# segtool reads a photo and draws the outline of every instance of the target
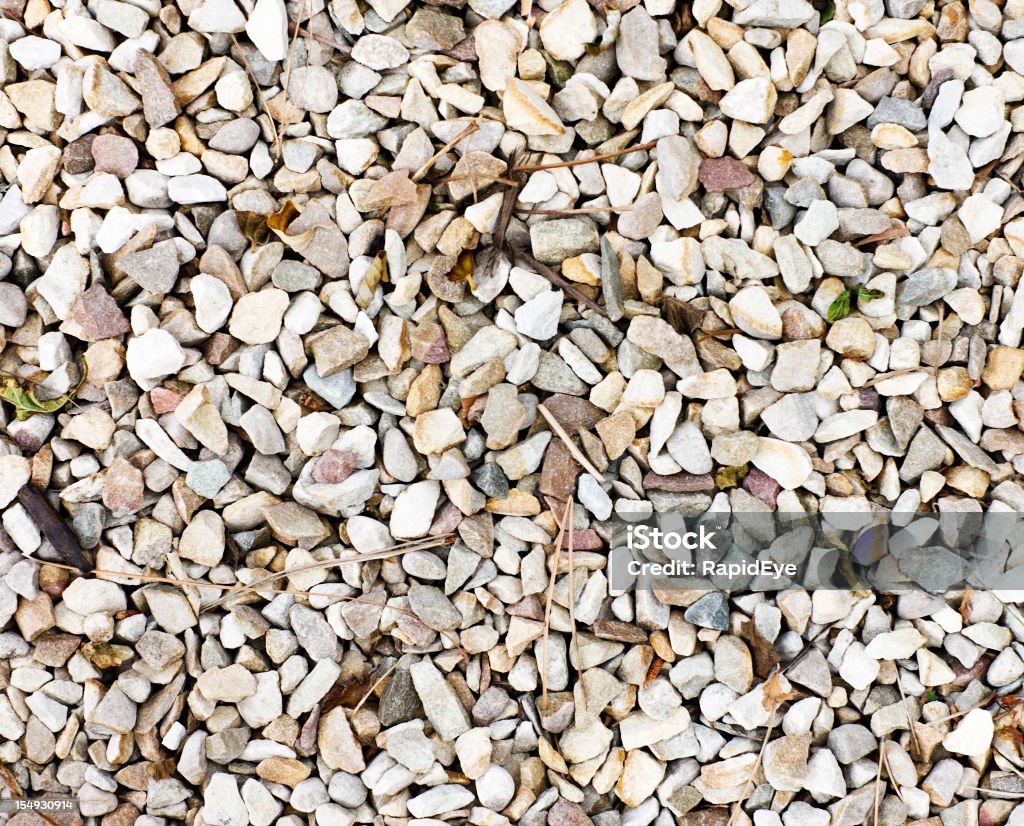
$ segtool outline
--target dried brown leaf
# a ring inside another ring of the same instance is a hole
[[[648,688],[656,680],[660,673],[664,662],[658,655],[655,654],[648,668],[643,688]]]
[[[377,286],[383,281],[388,281],[388,271],[386,253],[382,250],[376,254],[357,291],[355,298],[357,305],[363,309],[368,308],[373,300]]]
[[[858,247],[880,242],[892,240],[902,237],[908,237],[910,233],[902,222],[894,221],[892,225],[889,229],[877,234],[866,236],[854,242],[854,246]]]
[[[739,635],[748,645],[751,651],[755,673],[760,679],[768,676],[780,662],[780,658],[771,643],[758,632],[753,620],[743,620],[740,626]]]
[[[764,685],[762,704],[766,710],[772,710],[788,700],[796,699],[798,695],[794,692],[785,690],[782,686],[781,681],[781,671],[777,671],[768,678]]]
[[[667,296],[663,296],[657,301],[662,316],[678,333],[686,335],[700,329],[704,316],[704,312],[694,307],[690,302]]]

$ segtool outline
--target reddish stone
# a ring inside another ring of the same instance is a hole
[[[645,490],[660,490],[672,492],[696,492],[715,489],[714,482],[710,474],[700,474],[680,473],[669,476],[660,475],[649,471],[643,478],[643,486]]]
[[[858,409],[867,410],[878,410],[880,406],[879,401],[880,401],[878,392],[873,388],[859,388],[857,392],[858,394]]]
[[[438,324],[433,322],[427,322],[416,328],[411,338],[412,357],[427,364],[439,364],[449,362],[450,354],[443,328]]]
[[[954,421],[947,408],[944,407],[931,410],[925,410],[923,415],[924,421],[932,425],[953,426]]]
[[[561,394],[556,394],[544,401],[544,406],[556,421],[571,435],[575,435],[579,429],[592,429],[601,419],[605,418],[607,414],[595,405],[582,398]]]
[[[345,481],[353,472],[358,461],[357,455],[350,451],[341,451],[332,449],[325,452],[317,461],[312,473],[313,478],[315,482],[325,484],[338,484]]]
[[[755,181],[755,177],[748,167],[740,161],[729,157],[704,159],[701,163],[699,171],[699,179],[708,192],[719,192],[746,187]]]
[[[777,496],[782,489],[778,482],[757,468],[752,468],[744,478],[742,485],[750,494],[759,499],[773,509],[776,507]]]
[[[446,55],[462,62],[475,62],[478,58],[476,48],[474,35],[470,35],[458,43],[451,49],[445,52]]]
[[[91,149],[92,142],[96,139],[94,135],[87,135],[68,144],[64,149],[62,159],[63,170],[71,174],[81,174],[92,170],[94,165]]]
[[[159,415],[174,411],[180,402],[183,400],[184,396],[166,388],[158,387],[150,391],[150,400],[155,412]]]
[[[103,817],[100,822],[102,826],[131,826],[140,818],[141,814],[140,810],[130,803],[122,803],[113,811]]]
[[[95,162],[95,171],[110,173],[121,179],[127,178],[137,167],[139,159],[138,149],[134,141],[126,137],[110,134],[97,136],[92,143],[91,152]]]
[[[224,362],[238,347],[240,342],[226,333],[216,332],[209,337],[202,345],[204,356],[209,364],[217,366]]]
[[[556,438],[549,443],[543,462],[539,487],[540,491],[546,495],[562,501],[567,501],[574,491],[576,478],[582,468],[571,455],[562,441]]]
[[[130,331],[130,324],[116,302],[101,285],[96,284],[78,296],[71,311],[70,319],[80,327],[86,341],[95,341],[120,336]]]
[[[593,529],[585,529],[573,531],[573,550],[598,550],[603,547],[603,543],[599,535]],[[569,545],[569,538],[568,534],[564,534],[562,540],[562,549],[568,549]]]
[[[578,804],[560,798],[549,810],[547,816],[547,826],[593,826],[593,821]]]
[[[463,519],[463,515],[456,505],[450,501],[446,501],[436,514],[428,532],[432,536],[439,536],[455,531]]]
[[[783,339],[788,342],[792,341],[814,339],[820,338],[821,333],[808,323],[807,317],[802,309],[790,308],[782,312],[783,332]]]
[[[512,616],[517,616],[538,621],[543,621],[544,615],[544,609],[536,595],[529,595],[522,598],[517,602],[505,608],[506,613]]]
[[[472,399],[468,408],[465,412],[465,418],[467,423],[472,424],[478,424],[484,413],[487,402],[487,394]],[[464,399],[463,402],[469,401]]]
[[[677,819],[677,826],[727,826],[730,820],[729,808],[723,806],[717,806],[712,808],[689,812]]]
[[[136,512],[143,506],[144,484],[142,472],[123,457],[118,457],[107,470],[104,476],[104,487],[102,498],[104,506],[117,515],[121,515]]]

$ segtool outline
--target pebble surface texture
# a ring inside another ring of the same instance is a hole
[[[883,594],[862,591],[622,592],[610,588],[607,564],[614,518],[671,512],[1024,512],[1024,194],[1024,0],[288,0],[0,0],[0,579],[0,797],[73,794],[79,813],[11,814],[9,826],[356,826],[861,826],[1021,826],[1024,822],[1024,591]],[[43,490],[89,559],[87,574],[58,566],[62,541],[24,485]],[[51,405],[33,414],[20,389]]]

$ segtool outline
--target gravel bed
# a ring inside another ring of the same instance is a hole
[[[1,814],[11,826],[271,826],[436,826],[444,822],[491,826],[1024,826],[1024,589],[830,590],[788,580],[771,587],[660,591],[613,587],[608,563],[622,520],[711,514],[740,533],[732,514],[886,515],[908,529],[894,571],[909,578],[943,573],[921,515],[993,516],[1024,512],[1024,194],[1024,2],[1020,0],[622,0],[179,0],[0,0],[0,797],[73,796],[77,812]],[[1019,564],[1022,532],[1004,532],[988,548],[1011,568]],[[794,529],[797,562],[822,551]]]

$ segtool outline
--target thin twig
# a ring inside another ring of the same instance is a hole
[[[998,799],[1015,800],[1024,799],[1024,792],[1014,792],[974,786],[965,786],[964,789],[979,792],[992,796]]]
[[[566,507],[556,540],[553,564],[549,579],[544,619],[544,626],[542,644],[542,665],[541,672],[542,694],[542,708],[547,710],[548,678],[548,644],[555,583],[560,564],[560,551],[569,513],[569,502]],[[542,711],[542,715],[546,712]]]
[[[411,176],[411,180],[415,183],[420,181],[429,171],[437,161],[466,137],[479,129],[479,123],[474,120],[461,132],[457,136],[447,143],[440,149]]]
[[[875,377],[867,381],[859,387],[866,388],[874,386],[888,380],[902,377],[903,376],[923,372],[921,367],[913,368],[901,368]]]
[[[970,708],[956,711],[948,715],[928,722],[922,725],[929,727],[956,719],[965,715],[971,711],[983,708],[998,696],[998,692],[992,692],[979,704]]]
[[[754,780],[760,768],[765,750],[774,726],[775,714],[775,710],[773,707],[771,718],[767,727],[765,733],[757,758],[748,778],[743,784],[740,798],[736,801],[728,822],[726,826],[731,826],[742,807],[742,804],[749,795],[748,787],[755,787]]]
[[[275,119],[267,106],[260,86],[257,81],[244,50],[239,44],[234,34],[232,32],[231,39],[237,53],[241,58],[243,65],[251,80],[256,91],[256,96],[262,110],[267,114],[275,146],[275,160],[280,160],[283,150],[281,137]]]
[[[265,590],[262,586],[296,574],[312,570],[338,567],[351,562],[367,562],[384,559],[401,554],[428,549],[447,542],[454,534],[448,533],[436,537],[432,537],[395,544],[379,551],[362,554],[354,558],[320,560],[287,570],[273,573],[246,587],[257,591]],[[234,596],[229,594],[204,606],[202,610],[206,611],[222,606]]]
[[[808,641],[798,653],[787,663],[779,669],[780,675],[784,675],[788,670],[796,664],[813,648],[817,641],[827,633],[832,627],[832,625],[827,625],[820,630],[812,639]]]
[[[301,0],[293,33],[287,56],[284,83],[284,92],[288,96],[293,59],[294,48],[300,31],[300,23],[305,12],[306,0]]]
[[[879,826],[879,813],[881,792],[882,776],[882,770],[884,759],[884,750],[886,739],[884,734],[879,746],[879,755],[874,797],[873,812],[873,818],[872,822],[873,826]]]
[[[889,760],[888,755],[884,747],[884,741],[882,751],[885,768],[888,776],[892,782],[893,790],[901,802],[905,802],[899,784],[894,777]]]
[[[100,577],[115,577],[137,580],[141,582],[175,585],[183,589],[188,587],[224,590],[247,593],[287,595],[358,603],[396,612],[413,618],[422,624],[422,619],[409,610],[363,598],[333,593],[273,588],[255,588],[251,586],[223,584],[137,573],[98,569],[94,569],[88,573]],[[78,569],[73,566],[41,559],[33,556],[27,556],[31,560],[43,565],[79,573]],[[447,631],[438,632],[446,637],[464,654],[468,654],[455,635]]]
[[[396,660],[370,687],[364,695],[352,710],[350,714],[354,715],[362,706],[384,680],[393,673],[399,664],[399,660]]]
[[[477,178],[489,181],[493,183],[498,183],[512,187],[519,185],[511,179],[482,172],[474,172],[474,173],[463,175],[452,175],[444,178],[436,182],[438,184],[447,184],[452,182],[456,182],[469,180],[474,186]]]
[[[524,260],[530,269],[542,275],[555,285],[583,304],[602,315],[609,317],[606,309],[587,296],[581,291],[552,269],[546,265],[541,263],[523,250],[517,250],[515,255]]]
[[[583,667],[578,638],[575,611],[574,561],[574,498],[570,497],[569,502],[568,527],[568,565],[569,609],[571,632],[571,640],[575,653],[577,673],[582,675]],[[581,685],[581,692],[583,696],[583,713],[587,714],[586,689]],[[560,549],[560,547],[556,549],[556,555]]]
[[[909,729],[914,750],[919,756],[923,753],[920,742],[915,727],[915,723],[911,716],[909,707],[907,705],[907,696],[903,687],[898,665],[894,662],[894,667],[898,689],[901,696],[901,700],[907,716]]]
[[[945,316],[943,301],[940,298],[937,303],[938,309],[939,321],[937,335],[937,349],[933,364],[933,375],[937,378],[938,371],[941,365],[944,361],[943,354],[943,343],[942,339]]]
[[[618,207],[607,206],[609,207],[591,207],[564,209],[526,209],[516,208],[515,212],[523,214],[554,215],[591,214],[597,213],[612,212],[618,213],[634,211],[632,206]]]
[[[567,432],[542,403],[538,406],[538,410],[558,437],[562,440],[568,451],[577,462],[601,483],[606,481],[604,476],[587,458],[576,446]]]
[[[352,48],[349,44],[343,43],[328,37],[313,32],[303,28],[289,21],[288,28],[289,32],[296,35],[300,34],[310,38],[320,43],[331,46],[344,54],[349,54]]]
[[[524,173],[514,171],[516,164],[521,155],[521,149],[517,148],[512,153],[509,159],[510,170],[509,174],[514,183],[503,191],[501,203],[496,224],[492,234],[492,252],[488,259],[483,275],[488,279],[492,277],[500,261],[504,258],[507,247],[507,232],[514,214],[518,195],[526,177]]]
[[[611,159],[635,152],[647,150],[655,147],[658,142],[655,140],[629,148],[595,155],[589,158],[543,164],[524,165],[513,167],[514,171],[527,172],[576,166]]]

